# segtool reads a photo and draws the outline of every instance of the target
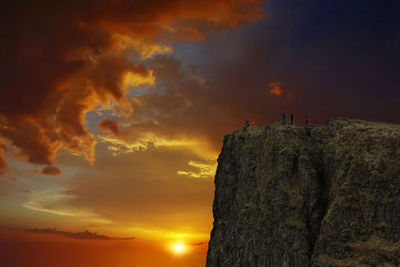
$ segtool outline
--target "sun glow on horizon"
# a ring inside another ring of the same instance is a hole
[[[173,244],[172,245],[172,251],[176,254],[181,254],[187,251],[187,246],[182,242],[177,242]]]

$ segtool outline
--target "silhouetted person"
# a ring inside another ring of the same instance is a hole
[[[310,123],[310,116],[308,113],[306,116],[306,125],[309,125]]]
[[[290,116],[290,124],[293,125],[294,123],[294,116],[292,113]]]
[[[282,125],[286,125],[286,123],[287,117],[285,112],[283,113],[282,114]]]
[[[244,131],[248,130],[247,129],[250,125],[249,121],[247,120],[246,120],[243,130]]]

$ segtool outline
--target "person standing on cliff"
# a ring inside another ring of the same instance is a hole
[[[308,113],[306,116],[306,125],[309,125],[310,123],[310,116]]]
[[[249,121],[247,120],[246,120],[243,130],[244,131],[248,130],[247,129],[250,125]]]
[[[282,114],[282,125],[286,125],[286,121],[287,117],[285,112],[283,113]]]
[[[292,113],[290,116],[290,124],[293,125],[294,125],[294,116]]]

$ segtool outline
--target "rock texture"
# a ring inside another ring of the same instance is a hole
[[[400,126],[387,124],[343,119],[331,119],[323,126],[290,126],[272,125],[265,128],[251,127],[246,131],[241,130],[225,136],[223,148],[218,160],[218,167],[215,179],[215,197],[213,206],[214,222],[207,257],[207,267],[218,266],[392,266],[400,266]]]

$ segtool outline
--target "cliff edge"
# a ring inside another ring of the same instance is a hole
[[[253,126],[244,131],[240,130],[225,136],[222,151],[218,159],[218,167],[215,179],[215,197],[213,205],[214,221],[207,257],[207,267],[234,266],[325,266],[400,266],[400,126],[388,124],[344,119],[330,119],[324,126],[292,126],[272,125],[264,128]]]

